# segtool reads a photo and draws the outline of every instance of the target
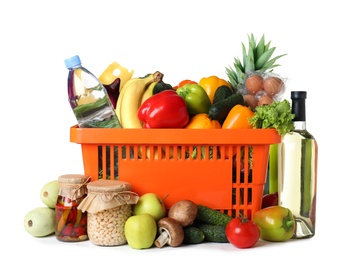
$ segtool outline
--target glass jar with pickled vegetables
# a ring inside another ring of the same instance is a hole
[[[84,241],[88,239],[87,230],[87,214],[78,209],[78,206],[87,195],[87,189],[86,184],[90,181],[90,177],[86,176],[82,174],[66,174],[58,177],[59,187],[59,193],[55,209],[56,226],[55,231],[55,236],[59,241],[72,242]]]
[[[125,244],[127,241],[124,232],[124,226],[126,221],[132,214],[132,205],[137,203],[139,196],[135,193],[131,191],[131,185],[126,182],[115,180],[100,179],[91,182],[87,185],[88,191],[88,195],[81,203],[78,208],[87,213],[88,221],[88,228],[87,228],[89,240],[94,244],[100,246],[115,246]]]

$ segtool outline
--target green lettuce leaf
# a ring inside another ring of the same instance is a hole
[[[268,129],[273,128],[277,130],[280,135],[284,135],[284,134],[288,133],[294,129],[293,118],[296,116],[292,112],[290,102],[285,99],[281,101],[276,101],[269,105],[265,105],[256,107],[256,111],[254,116],[249,119],[249,123],[253,125],[254,128],[261,129],[259,128]]]

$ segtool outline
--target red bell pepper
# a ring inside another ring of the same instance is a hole
[[[177,94],[175,90],[164,90],[152,96],[145,101],[140,107],[138,111],[138,116],[139,120],[143,122],[143,128],[183,128],[187,124],[189,120],[189,116],[188,109],[186,103],[182,97]]]

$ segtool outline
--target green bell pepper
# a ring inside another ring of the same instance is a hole
[[[287,208],[280,206],[269,206],[271,207],[264,208],[255,212],[253,217],[253,221],[259,226],[260,230],[260,238],[267,241],[280,242],[288,240],[292,238],[294,234],[296,226],[295,219],[291,211]]]
[[[177,94],[181,96],[185,101],[187,105],[189,114],[192,115],[203,113],[208,113],[211,105],[211,101],[210,101],[209,97],[204,88],[197,84],[185,84],[185,85],[181,87],[176,90]]]

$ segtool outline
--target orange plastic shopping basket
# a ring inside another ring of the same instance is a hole
[[[223,211],[232,216],[236,216],[240,213],[249,217],[256,211],[260,209],[266,178],[270,144],[280,143],[281,137],[276,130],[272,129],[120,129],[94,128],[80,128],[76,125],[70,128],[70,141],[81,145],[85,175],[91,176],[93,180],[118,178],[120,180],[128,182],[132,185],[132,190],[140,195],[151,192],[155,193],[165,199],[165,204],[167,208],[177,201],[184,199],[189,199],[199,204]]]

